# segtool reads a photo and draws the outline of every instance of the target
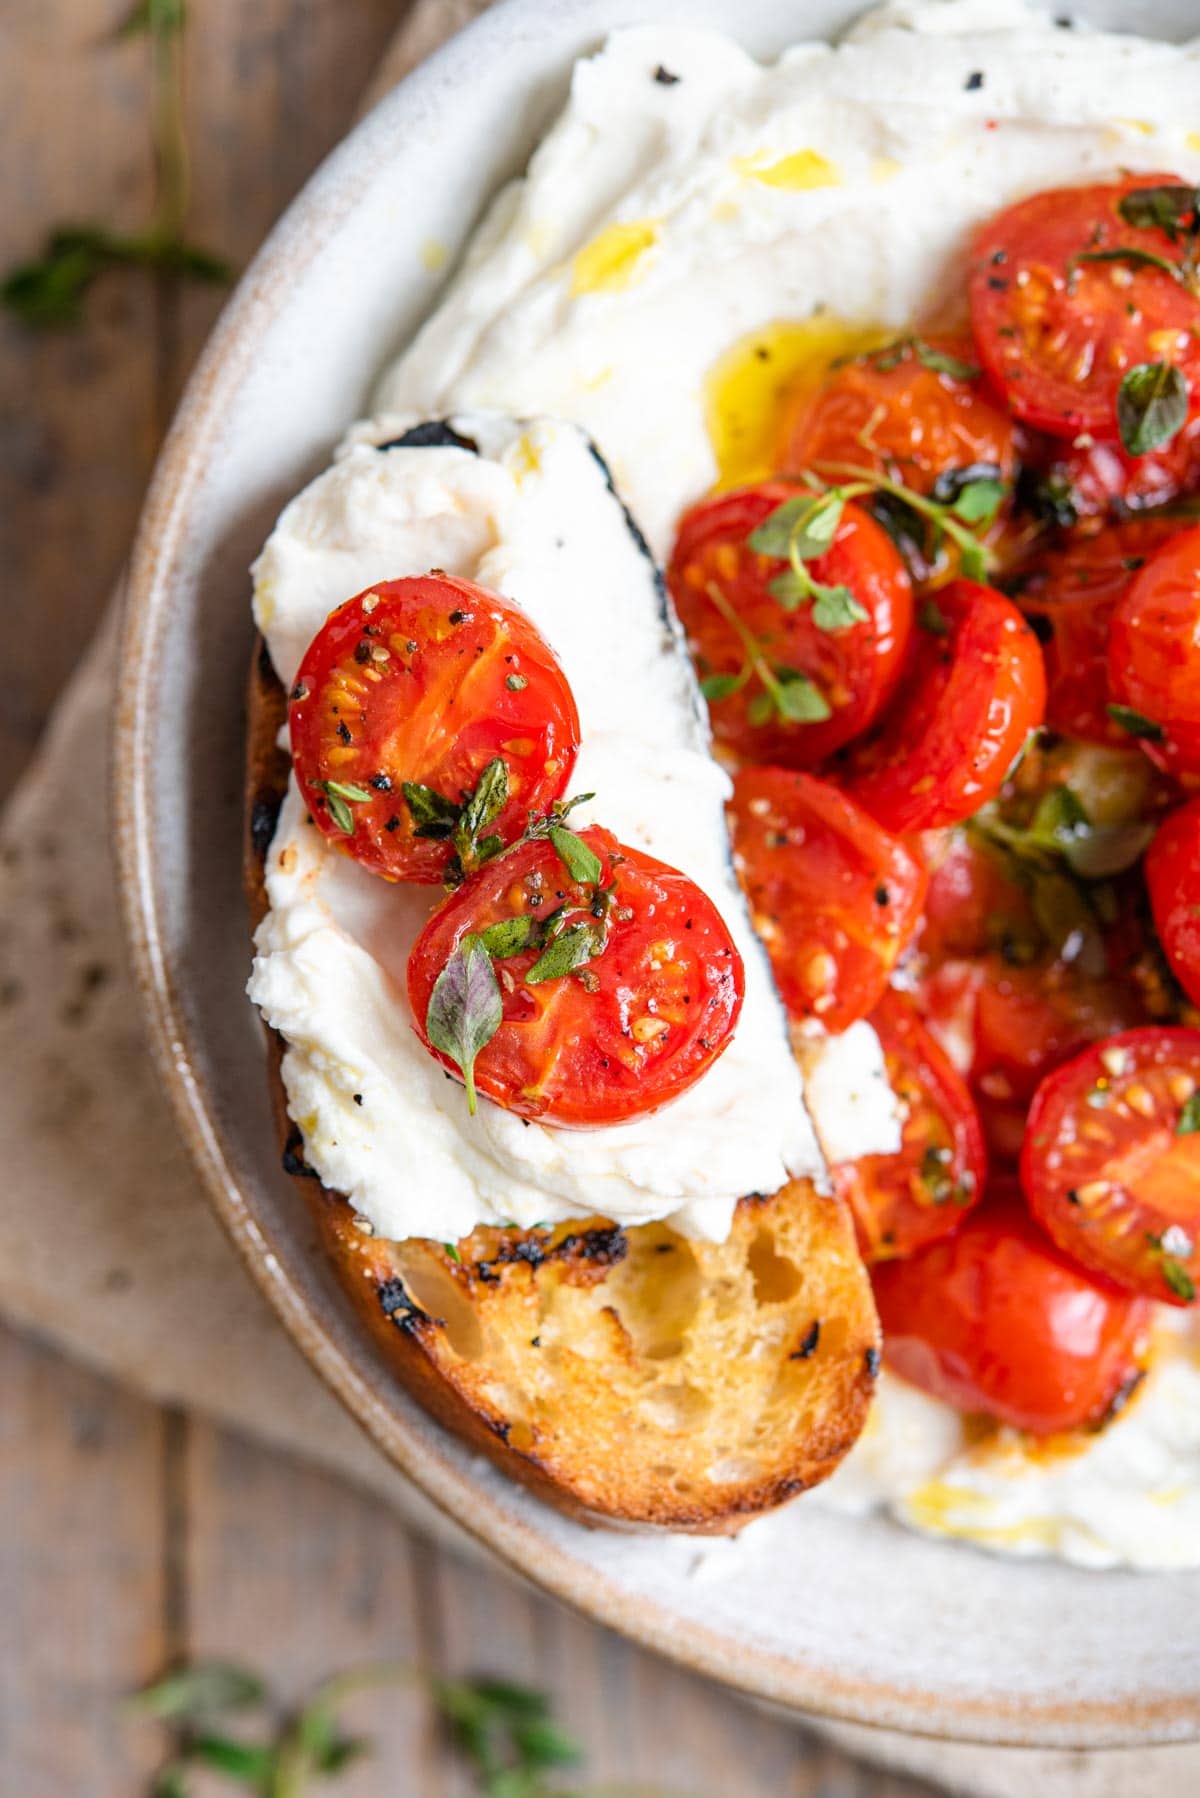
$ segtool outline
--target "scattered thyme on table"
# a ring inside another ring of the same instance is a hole
[[[307,1798],[315,1783],[333,1779],[373,1749],[370,1740],[347,1733],[338,1716],[345,1702],[361,1692],[384,1686],[416,1684],[425,1688],[449,1743],[470,1767],[481,1798],[588,1798],[588,1788],[558,1786],[557,1772],[583,1763],[579,1742],[557,1723],[545,1695],[510,1681],[490,1677],[442,1679],[408,1663],[386,1662],[364,1666],[322,1681],[298,1707],[281,1711],[264,1680],[250,1668],[215,1660],[198,1662],[173,1670],[135,1694],[125,1705],[130,1714],[159,1721],[173,1733],[170,1756],[155,1778],[150,1798],[189,1798],[195,1771],[216,1772],[231,1784],[266,1798]],[[621,1785],[591,1788],[591,1798],[636,1798],[656,1798],[650,1787]],[[242,1720],[256,1713],[267,1720],[253,1736],[243,1733]]]
[[[83,301],[98,277],[114,267],[140,268],[166,276],[223,285],[232,278],[231,265],[211,251],[188,241],[184,233],[190,185],[182,90],[181,41],[187,20],[183,0],[140,0],[113,36],[115,43],[143,35],[149,42],[151,61],[151,133],[158,175],[155,213],[146,231],[126,236],[95,222],[61,224],[50,231],[39,256],[12,269],[0,285],[0,302],[26,326],[39,329],[74,327],[81,321]]]

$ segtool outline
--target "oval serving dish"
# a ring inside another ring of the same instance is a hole
[[[423,1492],[497,1555],[559,1597],[678,1661],[762,1699],[838,1718],[969,1741],[1088,1747],[1190,1740],[1200,1735],[1200,1577],[1083,1572],[1061,1564],[1005,1560],[909,1534],[883,1519],[855,1520],[800,1505],[784,1559],[757,1533],[720,1554],[724,1571],[697,1581],[695,1544],[581,1528],[485,1469],[392,1382],[312,1243],[311,1226],[279,1164],[258,1021],[243,993],[250,954],[240,882],[244,675],[252,636],[247,568],[284,501],[320,468],[387,358],[427,312],[439,281],[427,264],[461,247],[496,185],[519,169],[563,98],[571,62],[617,25],[666,20],[726,30],[765,57],[797,38],[839,31],[861,8],[837,0],[566,0],[505,0],[408,78],[342,144],[291,207],[242,281],[199,365],[157,467],[131,565],[122,649],[115,768],[119,860],[128,935],[156,1056],[183,1132],[218,1211],[252,1273],[299,1347],[379,1446]],[[1154,6],[1095,0],[1092,23],[1179,38],[1196,28],[1190,0]]]

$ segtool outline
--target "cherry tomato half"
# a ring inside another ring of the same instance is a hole
[[[903,1261],[886,1263],[873,1271],[875,1295],[884,1332],[886,1361],[900,1376],[961,1410],[985,1413],[1016,1428],[1039,1435],[1073,1429],[1101,1419],[1137,1372],[1137,1357],[1149,1327],[1150,1307],[1106,1285],[1095,1282],[1043,1234],[1013,1192],[1005,1189],[965,1220],[960,1229]]]
[[[555,654],[523,612],[494,593],[442,573],[380,583],[342,605],[328,617],[303,658],[289,702],[289,728],[296,775],[316,824],[337,846],[374,871],[393,879],[423,883],[440,882],[453,855],[454,815],[490,763],[500,758],[507,772],[507,798],[486,829],[508,844],[522,832],[530,812],[545,812],[566,790],[579,746],[579,721],[571,689]],[[402,791],[406,782],[431,790],[433,798],[416,814]]]
[[[928,496],[947,472],[987,468],[1008,484],[1015,475],[1014,421],[985,396],[972,344],[966,339],[910,339],[854,358],[834,368],[816,394],[807,397],[786,428],[782,465],[797,473],[826,464],[850,464],[873,470]]]
[[[1111,618],[1107,674],[1114,699],[1130,711],[1116,716],[1156,764],[1174,773],[1200,773],[1200,526],[1172,536],[1136,573]]]
[[[769,583],[787,569],[785,561],[756,554],[746,542],[752,532],[799,489],[783,482],[770,482],[704,500],[682,517],[667,579],[702,680],[707,684],[714,737],[744,759],[800,768],[811,767],[873,723],[894,689],[909,636],[912,616],[911,582],[903,560],[885,532],[859,507],[847,505],[829,550],[807,565],[813,580],[827,587],[847,587],[867,614],[866,620],[834,629],[819,628],[811,602],[788,611],[769,590]],[[807,708],[788,703],[798,694],[809,701]]]
[[[1069,541],[1040,556],[1022,582],[1017,602],[1042,641],[1047,680],[1046,723],[1054,730],[1089,741],[1129,746],[1129,735],[1109,715],[1108,643],[1112,616],[1145,561],[1183,528],[1178,518],[1146,517],[1116,523],[1091,534],[1073,534]]]
[[[846,769],[846,785],[853,796],[887,828],[901,832],[927,829],[962,821],[995,796],[1031,729],[1041,722],[1045,703],[1045,676],[1038,640],[1013,604],[993,589],[960,578],[926,602],[930,617],[940,621],[932,630],[924,613],[900,693],[877,736],[852,750]]]
[[[1172,972],[1191,999],[1200,1006],[1200,799],[1192,801],[1172,813],[1154,836],[1143,865],[1155,925]]]
[[[473,1077],[481,1094],[524,1116],[580,1128],[612,1124],[659,1108],[694,1084],[728,1045],[741,1008],[745,980],[741,958],[715,905],[688,877],[592,827],[576,839],[598,859],[598,878],[574,878],[552,842],[535,838],[488,862],[433,913],[413,947],[408,964],[408,994],[418,1034],[444,1066],[459,1072],[455,1059],[429,1042],[429,1006],[435,983],[466,937],[504,925],[511,938],[491,948],[504,1019],[476,1058]],[[545,958],[553,952],[567,971],[547,975]],[[511,932],[525,933],[526,947],[512,948]]]
[[[1191,391],[1200,383],[1200,303],[1190,286],[1161,265],[1181,266],[1184,248],[1157,225],[1131,225],[1121,215],[1120,204],[1140,189],[1180,184],[1170,175],[1143,175],[1113,183],[1043,191],[1006,209],[982,226],[972,245],[969,284],[971,319],[979,355],[997,389],[1018,418],[1057,437],[1074,437],[1084,432],[1109,442],[1118,438],[1117,395],[1123,376],[1135,365],[1169,362],[1180,368]]]
[[[918,926],[926,881],[924,869],[913,853],[838,789],[810,775],[776,768],[751,768],[738,773],[729,812],[736,868],[748,898],[754,927],[765,944],[781,996],[793,1017],[816,1016],[835,1034],[868,1013],[883,994],[892,968]]]
[[[1125,1289],[1176,1304],[1193,1303],[1200,1274],[1200,1138],[1198,1107],[1190,1103],[1200,1089],[1200,1030],[1149,1027],[1125,1032],[1089,1049],[1044,1079],[1030,1109],[1021,1164],[1021,1181],[1034,1214],[1064,1251]]]
[[[895,1155],[872,1154],[833,1169],[836,1191],[851,1205],[863,1258],[871,1262],[906,1256],[958,1228],[967,1212],[983,1197],[987,1160],[982,1129],[968,1090],[904,993],[887,992],[871,1018],[883,1046],[890,1084],[904,1110],[901,1150]]]

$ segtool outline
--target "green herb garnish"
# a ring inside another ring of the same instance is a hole
[[[451,1059],[463,1075],[470,1115],[475,1116],[477,1107],[474,1073],[475,1058],[499,1028],[503,1018],[501,995],[490,955],[478,935],[468,933],[451,955],[433,985],[426,1012],[425,1031],[431,1045]]]
[[[1166,733],[1163,726],[1131,707],[1117,703],[1109,703],[1106,709],[1109,717],[1119,726],[1132,736],[1156,743],[1162,743],[1165,739]]]
[[[606,945],[607,934],[603,924],[593,921],[572,923],[554,937],[525,975],[526,984],[539,984],[549,980],[563,977],[602,954]]]
[[[584,884],[596,884],[601,880],[602,864],[592,849],[575,833],[561,824],[554,823],[549,826],[547,834],[560,860],[567,869],[574,881]]]
[[[1189,1096],[1183,1107],[1176,1128],[1175,1134],[1180,1136],[1200,1132],[1200,1091]]]
[[[326,794],[329,815],[337,830],[345,835],[353,835],[355,823],[351,808],[353,804],[369,801],[373,797],[369,790],[357,784],[329,780],[315,784]]]
[[[415,837],[436,840],[446,840],[453,835],[458,823],[462,808],[437,790],[420,783],[404,781],[401,788],[403,797],[413,819]]]
[[[1168,362],[1139,364],[1129,369],[1121,381],[1117,398],[1117,419],[1122,443],[1131,456],[1141,456],[1170,442],[1187,420],[1189,401],[1187,382],[1179,368]]]
[[[177,278],[224,284],[232,275],[226,260],[186,240],[184,232],[189,190],[188,163],[183,116],[181,40],[185,22],[184,0],[140,0],[114,35],[119,40],[142,34],[150,39],[153,71],[152,132],[159,191],[154,216],[146,232],[124,236],[94,222],[62,224],[50,231],[39,256],[12,269],[0,286],[0,302],[29,328],[63,328],[79,324],[85,297],[101,274],[116,267],[138,268]]]
[[[900,364],[906,353],[911,352],[924,368],[959,380],[972,381],[980,378],[981,370],[977,365],[939,350],[918,337],[910,335],[899,339],[872,352],[868,352],[864,358],[881,372],[889,372]]]
[[[286,1711],[273,1704],[264,1682],[248,1670],[219,1663],[197,1663],[145,1688],[126,1703],[127,1711],[163,1721],[174,1732],[170,1759],[154,1779],[154,1798],[191,1798],[193,1769],[212,1771],[262,1798],[306,1798],[315,1782],[336,1777],[372,1748],[370,1742],[346,1732],[338,1716],[347,1699],[385,1685],[418,1684],[425,1688],[451,1744],[466,1760],[482,1798],[555,1798],[546,1776],[553,1769],[580,1764],[583,1755],[577,1742],[556,1723],[544,1695],[504,1680],[489,1678],[439,1679],[410,1664],[390,1663],[362,1667],[324,1681],[298,1707]],[[222,1718],[251,1706],[271,1709],[255,1740],[228,1733]]]

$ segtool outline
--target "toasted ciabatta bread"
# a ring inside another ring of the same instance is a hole
[[[879,1363],[879,1332],[869,1285],[845,1208],[804,1181],[740,1203],[729,1240],[719,1245],[687,1241],[662,1223],[622,1229],[598,1218],[531,1231],[482,1227],[457,1245],[457,1261],[442,1245],[423,1240],[387,1243],[364,1232],[346,1198],[325,1190],[304,1163],[302,1136],[288,1117],[279,1070],[283,1044],[272,1039],[271,1077],[285,1165],[312,1206],[324,1242],[367,1325],[400,1379],[432,1412],[503,1468],[562,1508],[592,1520],[725,1532],[827,1477],[861,1433]],[[283,692],[260,645],[250,680],[245,879],[254,924],[265,911],[264,866],[289,769],[276,740],[286,712]]]

